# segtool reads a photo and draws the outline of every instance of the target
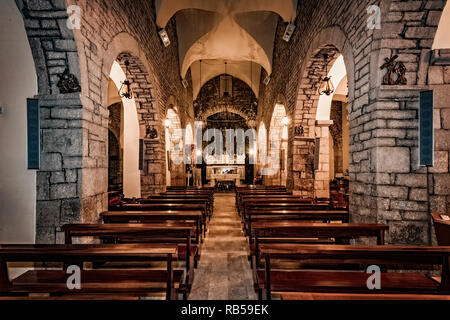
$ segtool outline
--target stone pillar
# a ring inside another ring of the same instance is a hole
[[[288,184],[292,189],[294,194],[304,197],[310,198],[314,197],[314,168],[313,170],[314,162],[314,151],[315,139],[313,138],[294,137],[292,141],[292,159],[293,163],[292,168],[292,184]]]
[[[69,94],[42,95],[35,98],[39,99],[40,110],[41,132],[41,162],[40,169],[37,173],[36,224],[36,243],[63,243],[63,234],[58,228],[64,224],[69,223],[82,223],[82,205],[81,201],[82,185],[82,175],[83,137],[82,116],[83,110],[79,93]],[[94,175],[91,179],[96,180]]]
[[[329,180],[329,166],[330,168],[329,160],[330,156],[329,155],[330,150],[329,141],[329,127],[333,124],[333,120],[316,120],[316,138],[320,139],[319,167],[314,173],[314,181],[315,197],[323,197],[328,198],[330,197]]]

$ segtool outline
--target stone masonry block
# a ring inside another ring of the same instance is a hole
[[[406,173],[410,171],[410,155],[409,148],[393,147],[381,147],[372,149],[371,156],[372,161],[371,165],[372,165],[371,169],[377,172],[398,173]]]

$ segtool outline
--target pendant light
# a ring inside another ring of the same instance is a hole
[[[122,83],[118,93],[120,97],[128,99],[132,99],[133,98],[133,94],[131,88],[131,82],[126,78]],[[128,68],[130,64],[128,60],[126,60],[125,63],[125,77],[127,77],[128,73]]]
[[[328,64],[328,54],[324,54],[323,57],[324,57],[325,65],[325,77],[321,79],[320,84],[318,91],[319,95],[324,95],[330,96],[333,92],[334,94],[334,88],[333,84],[331,80],[331,76],[328,76],[328,72],[327,68]]]

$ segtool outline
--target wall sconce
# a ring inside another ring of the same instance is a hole
[[[289,125],[290,121],[290,119],[286,116],[282,118],[281,123],[285,126]]]
[[[202,150],[201,149],[197,149],[196,154],[197,158],[198,157],[202,156]]]
[[[166,119],[164,122],[165,127],[168,128],[170,126],[171,122],[169,119]]]
[[[131,99],[133,98],[133,94],[131,88],[131,83],[127,78],[123,81],[118,93],[121,98]],[[126,60],[125,63],[125,68],[126,68],[125,72],[125,76],[127,77],[129,64],[130,64],[128,60]]]
[[[324,95],[330,96],[333,92],[334,94],[334,87],[332,82],[331,81],[331,75],[329,78],[328,73],[327,67],[328,65],[328,54],[324,54],[325,68],[325,77],[321,79],[320,84],[318,91],[319,94],[321,95],[326,94]]]
[[[269,83],[271,79],[269,75],[267,75],[263,81],[263,83],[267,86]]]
[[[162,29],[158,32],[161,39],[165,47],[168,47],[170,44],[171,43],[167,32],[165,29]]]
[[[289,23],[286,28],[285,32],[283,36],[283,40],[287,42],[289,42],[292,35],[296,27],[294,24],[290,23]]]

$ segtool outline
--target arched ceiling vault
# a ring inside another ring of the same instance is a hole
[[[233,62],[244,67],[244,70],[230,70],[230,74],[246,82],[251,86],[250,71],[245,69],[245,62],[252,62],[260,66],[255,68],[260,76],[260,67],[264,68],[269,75],[272,73],[272,62],[274,39],[279,16],[286,22],[293,22],[296,16],[297,0],[159,0],[155,0],[156,14],[156,21],[159,28],[164,28],[170,19],[175,15],[177,30],[181,77],[184,78],[190,67],[193,75],[193,92],[195,97],[204,81],[200,85],[199,78],[195,76],[198,61],[228,61],[231,67]],[[214,63],[206,64],[202,71],[206,79],[222,73],[218,71]],[[255,86],[259,86],[259,76],[255,80],[256,84],[252,88],[256,94]]]
[[[191,73],[193,85],[193,99],[195,100],[204,84],[217,76],[225,73],[225,60],[202,60],[201,65],[201,82],[200,79],[200,61],[196,61],[191,66]],[[253,91],[257,99],[259,95],[259,86],[261,70],[260,65],[254,62],[246,61],[227,61],[227,74],[237,78],[245,82]]]

